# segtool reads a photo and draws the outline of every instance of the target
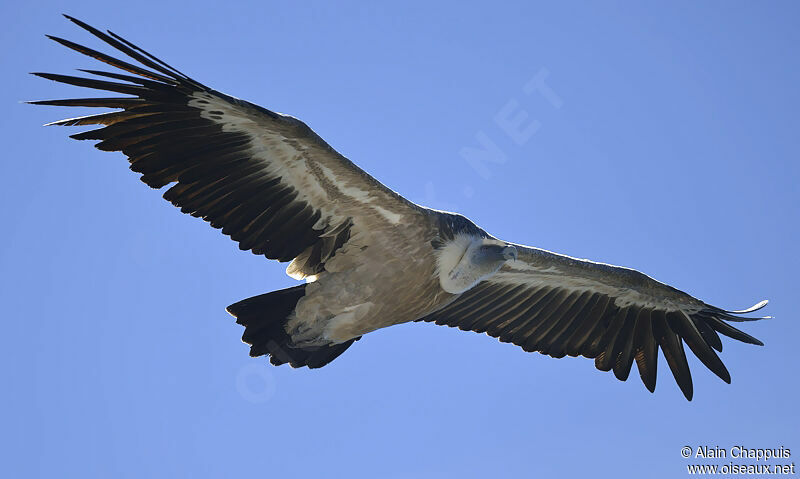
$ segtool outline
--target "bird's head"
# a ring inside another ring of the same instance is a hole
[[[509,260],[516,260],[519,255],[515,246],[510,244],[493,244],[482,244],[475,248],[472,254],[472,262],[476,265],[496,264],[500,263],[501,264]]]
[[[494,274],[509,260],[516,260],[518,256],[517,248],[513,245],[489,238],[458,236],[455,240],[446,245],[439,253],[438,259],[440,279],[443,289],[451,293],[460,293],[474,286],[482,280]]]

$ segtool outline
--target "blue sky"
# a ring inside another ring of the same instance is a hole
[[[9,477],[308,477],[312,476],[409,478],[470,477],[683,477],[690,462],[680,457],[681,446],[789,447],[799,455],[797,313],[800,121],[798,6],[792,2],[605,2],[407,3],[389,8],[375,4],[275,2],[131,2],[109,7],[107,2],[87,1],[67,7],[61,2],[3,3],[1,100],[3,234],[0,243],[0,298],[5,318],[0,348],[3,385],[0,476]],[[722,356],[734,380],[727,386],[691,356],[696,398],[686,403],[662,359],[656,394],[647,392],[635,374],[624,384],[583,357],[555,360],[479,335],[428,324],[406,324],[371,333],[329,366],[319,370],[276,368],[248,356],[241,329],[223,308],[242,298],[292,285],[282,265],[238,250],[237,245],[200,221],[181,214],[138,180],[121,157],[66,138],[77,130],[39,125],[79,113],[21,104],[19,100],[82,96],[86,91],[27,76],[28,71],[68,72],[98,64],[43,38],[46,32],[98,47],[100,43],[59,16],[63,12],[122,35],[213,88],[303,119],[332,145],[378,179],[417,203],[461,212],[499,238],[638,269],[716,305],[736,310],[769,297],[772,320],[742,326],[765,343],[763,348],[725,341]],[[469,164],[463,152],[484,142],[494,144],[501,162]],[[521,133],[503,123],[521,113]],[[525,88],[537,77],[541,88]]]

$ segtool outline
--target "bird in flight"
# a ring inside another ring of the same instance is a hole
[[[758,346],[763,343],[728,323],[762,319],[742,316],[764,307],[766,300],[740,312],[719,309],[633,269],[573,258],[495,238],[462,215],[422,207],[393,192],[336,151],[303,122],[209,88],[114,33],[101,31],[67,15],[68,19],[129,58],[124,60],[58,37],[48,38],[118,69],[113,71],[82,70],[93,78],[34,72],[37,76],[67,84],[111,92],[122,96],[34,101],[30,104],[106,108],[114,111],[56,121],[49,125],[101,125],[97,128],[70,136],[77,140],[97,140],[96,149],[122,152],[145,184],[157,190],[168,186],[163,197],[186,213],[205,220],[240,244],[238,248],[289,264],[286,274],[305,283],[239,301],[226,308],[244,328],[243,341],[249,344],[251,357],[268,355],[273,365],[319,368],[335,359],[366,333],[403,322],[424,321],[482,333],[552,357],[581,356],[593,359],[596,367],[626,381],[635,362],[645,388],[654,392],[659,349],[685,397],[691,401],[693,390],[684,344],[717,376],[730,383],[730,374],[714,350],[722,352],[721,335]]]

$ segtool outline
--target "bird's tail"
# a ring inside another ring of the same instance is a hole
[[[267,293],[242,300],[227,307],[226,310],[237,319],[237,323],[243,325],[245,329],[242,340],[251,346],[250,356],[255,357],[268,354],[273,365],[289,364],[295,368],[305,366],[312,368],[319,368],[329,363],[346,350],[357,338],[338,344],[323,346],[299,348],[294,346],[285,328],[289,316],[294,310],[298,301],[304,296],[306,284]]]

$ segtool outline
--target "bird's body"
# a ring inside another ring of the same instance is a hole
[[[366,231],[351,237],[348,241],[305,288],[305,295],[299,301],[286,327],[295,344],[323,345],[329,342],[344,342],[372,331],[397,324],[418,320],[454,301],[460,293],[474,285],[481,276],[481,269],[469,261],[463,261],[467,249],[473,244],[506,246],[504,242],[489,237],[467,219],[450,213],[420,208],[402,219],[403,226],[384,229],[377,233]],[[457,222],[469,230],[452,235],[452,217],[457,217]],[[452,289],[454,272],[459,276],[461,289]]]
[[[435,262],[430,262],[434,250],[430,243],[419,243],[415,238],[431,236],[432,228],[426,216],[422,213],[410,224],[397,230],[397,236],[365,233],[351,237],[346,247],[336,254],[328,267],[306,286],[306,295],[298,302],[296,311],[288,324],[291,333],[313,324],[320,335],[314,339],[342,342],[381,328],[417,319],[449,300],[449,295],[438,287]],[[292,339],[298,343],[309,339],[300,335]]]
[[[663,351],[673,375],[687,398],[692,397],[692,384],[683,347],[686,343],[704,364],[726,382],[731,378],[715,352],[723,348],[718,333],[752,344],[762,343],[727,323],[755,319],[740,316],[763,307],[765,301],[745,311],[728,311],[712,306],[634,270],[573,258],[496,239],[462,215],[429,209],[412,203],[380,183],[334,150],[301,121],[215,91],[185,75],[113,33],[105,33],[69,17],[75,23],[142,65],[135,65],[66,40],[52,37],[55,41],[127,72],[83,71],[122,82],[42,73],[36,75],[69,84],[119,93],[129,96],[31,102],[49,105],[113,108],[119,111],[53,122],[60,125],[102,125],[98,129],[72,135],[77,139],[98,139],[97,149],[123,152],[145,183],[154,188],[169,186],[163,197],[186,213],[200,217],[238,242],[241,249],[281,261],[288,261],[287,274],[306,283],[243,300],[227,308],[245,328],[243,340],[251,345],[251,356],[269,355],[272,363],[317,368],[329,363],[363,335],[380,328],[413,321],[427,321],[485,333],[518,346],[555,357],[583,356],[595,359],[595,365],[625,381],[635,361],[645,387],[654,391],[658,350]]]

